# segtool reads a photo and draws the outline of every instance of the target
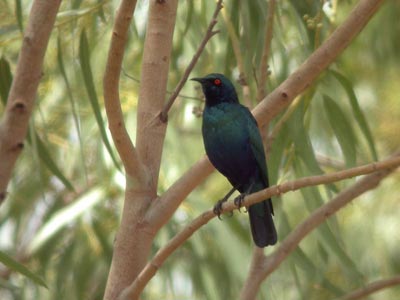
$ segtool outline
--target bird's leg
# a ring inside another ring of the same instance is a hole
[[[254,181],[253,181],[248,188],[244,193],[242,193],[234,199],[234,203],[238,208],[239,212],[245,197],[249,194],[254,184]],[[247,212],[247,209],[244,211]]]
[[[222,207],[223,203],[227,201],[232,194],[233,194],[236,189],[234,186],[222,199],[218,200],[216,204],[215,204],[213,209],[213,213],[218,216],[218,217],[221,221],[221,217],[220,216],[222,211]],[[231,213],[232,215],[232,212]]]

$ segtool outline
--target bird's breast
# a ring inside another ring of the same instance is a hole
[[[249,143],[249,134],[247,126],[247,121],[241,111],[233,109],[229,110],[223,109],[213,108],[206,111],[203,115],[203,123],[202,128],[205,150],[210,160],[217,170],[227,177],[233,185],[242,184],[247,181],[254,172],[257,163],[256,162]]]

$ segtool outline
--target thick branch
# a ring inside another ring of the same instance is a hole
[[[336,300],[354,300],[361,299],[381,290],[387,288],[392,287],[396,285],[400,285],[400,275],[387,279],[379,280],[368,284],[365,286],[346,295]]]
[[[122,291],[133,281],[145,265],[156,232],[153,225],[145,220],[145,216],[151,201],[156,198],[156,189],[166,126],[159,117],[165,97],[170,58],[177,6],[177,0],[168,1],[149,1],[149,12],[141,73],[141,81],[139,97],[138,110],[136,153],[133,153],[133,145],[128,152],[128,155],[138,155],[139,159],[131,165],[134,169],[142,162],[148,172],[144,181],[140,182],[140,186],[131,186],[128,178],[121,224],[114,245],[114,252],[106,289],[104,299],[111,300],[117,299]],[[114,108],[118,111],[111,111],[117,119],[116,126],[122,126],[122,117],[119,102],[114,96],[118,93],[115,89],[112,95],[114,99]],[[118,17],[123,19],[116,21],[121,23],[126,27],[130,17],[120,10]],[[125,39],[127,36],[114,36],[116,45],[115,51],[122,51],[122,42],[117,39]],[[115,72],[119,75],[122,53],[118,53]],[[122,132],[126,143],[129,139],[126,132]],[[112,88],[117,89],[117,81]],[[113,35],[121,33],[116,31]]]
[[[124,0],[121,3],[116,15],[106,68],[103,81],[103,89],[104,93],[105,107],[107,114],[109,126],[114,142],[125,168],[126,173],[133,179],[137,181],[137,185],[145,184],[145,169],[138,156],[126,129],[120,102],[119,93],[119,82],[125,46],[127,40],[129,27],[136,5],[136,1]]]
[[[137,116],[137,124],[136,147],[140,158],[149,171],[150,177],[150,183],[148,188],[156,196],[160,164],[167,124],[160,119],[160,114],[164,105],[169,69],[169,64],[172,46],[172,41],[176,17],[178,0],[169,0],[167,1],[149,1],[150,6],[146,36],[144,47]]]
[[[341,180],[365,174],[376,172],[382,170],[379,174],[383,172],[387,175],[390,172],[386,169],[392,170],[400,165],[400,152],[395,156],[379,162],[370,164],[330,174],[306,177],[298,180],[292,181],[279,185],[275,185],[268,188],[252,194],[245,197],[243,204],[246,207],[253,204],[275,195],[280,195],[289,191],[294,191],[304,187],[330,183]],[[160,249],[142,271],[134,282],[122,294],[129,298],[121,298],[123,299],[136,299],[140,294],[148,282],[154,275],[168,257],[196,231],[211,220],[215,216],[211,208],[196,218],[172,239],[171,239],[167,245]],[[225,202],[222,207],[222,212],[228,212],[237,208],[233,202]],[[331,215],[331,211],[324,211],[325,215],[322,215],[326,218]]]
[[[213,36],[220,31],[213,31],[214,26],[217,24],[217,17],[220,11],[223,7],[222,0],[219,0],[216,5],[216,7],[205,35],[190,63],[189,64],[177,86],[170,96],[162,112],[161,113],[160,117],[163,122],[167,122],[168,118],[168,113],[173,104],[187,80],[192,70],[196,64],[207,43]]]
[[[49,39],[61,1],[36,0],[33,3],[23,41],[13,82],[11,87],[3,117],[0,126],[0,201],[4,199],[6,195],[6,189],[15,163],[24,146],[24,141],[27,132],[29,121],[32,111],[37,90],[42,74],[42,66]]]

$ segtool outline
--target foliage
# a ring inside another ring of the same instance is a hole
[[[118,224],[124,186],[120,165],[107,130],[101,85],[117,1],[75,1],[63,2],[47,51],[43,75],[29,132],[29,142],[15,168],[7,199],[0,210],[0,249],[2,256],[6,253],[35,273],[23,272],[22,265],[1,269],[0,299],[98,299],[102,296],[112,253],[113,241]],[[272,183],[309,175],[320,174],[373,161],[398,149],[399,107],[397,103],[400,61],[397,14],[400,3],[388,0],[360,36],[339,59],[285,112],[270,124],[270,132],[283,118],[284,124],[271,142],[268,163]],[[331,299],[377,278],[387,277],[400,272],[400,264],[397,253],[399,220],[395,215],[399,178],[398,174],[339,213],[310,235],[262,287],[261,296],[275,299]],[[247,274],[252,246],[246,214],[235,213],[233,218],[225,216],[223,222],[213,221],[198,232],[170,258],[146,289],[142,299],[235,299]],[[207,45],[192,75],[221,72],[236,80],[243,71],[252,99],[256,99],[257,69],[260,64],[268,6],[266,0],[250,1],[226,1],[217,26],[220,31]],[[355,1],[313,1],[278,1],[275,17],[267,90],[271,91],[308,57],[348,14]],[[159,193],[163,192],[204,153],[200,133],[201,92],[188,82],[171,111],[161,167]],[[174,89],[202,38],[214,9],[209,1],[180,1],[172,55],[168,90]],[[134,141],[138,85],[145,32],[147,1],[139,1],[131,28],[120,84],[122,107],[130,134]],[[22,40],[22,31],[27,21],[31,1],[5,0],[0,2],[0,93],[4,105]],[[283,238],[313,210],[355,180],[349,180],[332,185],[306,189],[274,199],[279,238]],[[201,212],[207,209],[229,189],[229,185],[220,174],[213,174],[204,184],[191,193],[168,224],[158,233],[154,245],[154,252],[167,242],[181,228]],[[385,291],[380,299],[391,299],[399,288]],[[238,58],[243,61],[243,70],[238,69]],[[233,36],[240,42],[236,51]],[[42,287],[42,277],[48,289]],[[238,92],[243,89],[237,81]]]

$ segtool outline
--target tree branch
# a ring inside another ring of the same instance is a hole
[[[124,54],[124,50],[128,35],[128,31],[137,1],[123,0],[122,1],[116,15],[111,42],[108,57],[106,68],[103,81],[103,88],[105,105],[110,131],[117,149],[126,171],[130,178],[135,179],[137,186],[146,185],[146,171],[138,156],[138,155],[127,132],[121,107],[119,95],[119,82],[123,58]]]
[[[266,23],[265,36],[263,51],[259,69],[259,78],[258,82],[259,82],[257,93],[257,102],[261,101],[267,94],[266,88],[268,73],[268,62],[270,54],[271,43],[272,39],[274,17],[276,4],[276,0],[269,0],[267,19]]]
[[[176,0],[171,0],[167,1],[149,1],[150,8],[144,48],[137,115],[137,123],[136,148],[140,158],[149,171],[150,178],[150,182],[147,188],[156,198],[157,186],[162,153],[167,124],[160,119],[160,114],[164,106],[166,90],[169,72],[169,64],[171,53],[178,1]]]
[[[346,295],[337,299],[338,300],[352,300],[361,299],[381,290],[387,288],[397,285],[400,285],[400,275],[398,275],[391,278],[380,280],[370,283],[365,286]]]
[[[166,128],[166,124],[160,121],[159,115],[164,102],[167,82],[177,6],[178,0],[170,0],[168,1],[149,1],[149,10],[141,73],[141,81],[137,114],[137,128],[136,153],[139,158],[137,162],[133,164],[133,169],[140,162],[148,170],[144,184],[132,186],[128,176],[121,222],[115,241],[113,257],[105,293],[104,300],[116,300],[122,291],[134,280],[145,265],[156,232],[153,225],[145,220],[145,216],[151,202],[156,199],[156,190],[162,151]],[[115,126],[122,126],[122,119],[121,112],[113,111],[118,120]],[[131,18],[121,11],[120,18]],[[121,110],[118,102],[112,109]],[[126,26],[127,20],[117,20]],[[122,54],[118,54],[117,61],[121,59]],[[123,133],[126,142],[129,137]],[[114,89],[117,89],[117,83],[114,83]],[[132,145],[131,149],[128,155],[132,154]],[[118,52],[123,50],[119,47]]]
[[[7,103],[0,126],[0,202],[6,198],[6,190],[14,166],[17,159],[24,147],[24,140],[26,136],[38,86],[42,75],[42,66],[49,39],[61,1],[34,0],[32,7],[27,27],[25,32],[14,78],[8,97]]]
[[[275,195],[280,195],[289,191],[294,191],[305,187],[331,183],[337,181],[357,176],[376,172],[380,171],[386,174],[385,176],[390,172],[386,169],[392,170],[400,165],[400,151],[394,156],[380,162],[373,163],[330,174],[315,176],[305,177],[294,181],[290,181],[279,185],[275,185],[247,196],[244,198],[243,205],[247,207]],[[123,293],[124,297],[120,299],[136,299],[140,294],[148,282],[155,274],[168,257],[196,231],[215,217],[212,208],[196,218],[173,238],[162,248],[157,252],[153,258],[140,273],[136,279]],[[222,206],[222,211],[225,213],[233,210],[237,208],[233,202],[225,202]],[[326,218],[333,213],[329,210],[324,209],[322,216]],[[325,205],[316,210],[317,211],[325,207]],[[335,210],[335,211],[344,205],[344,204]],[[283,245],[287,239],[281,244]],[[340,193],[336,198],[341,195]]]
[[[223,7],[222,0],[218,0],[216,7],[204,37],[191,61],[185,71],[182,77],[177,86],[170,96],[160,115],[160,117],[163,122],[167,122],[168,118],[168,113],[173,104],[187,80],[192,70],[196,64],[207,43],[213,36],[220,31],[213,31],[214,26],[218,23],[217,17],[220,11]]]
[[[295,250],[297,246],[310,232],[316,228],[329,217],[361,194],[374,188],[388,175],[394,170],[394,166],[389,167],[387,168],[366,176],[362,179],[350,187],[340,193],[330,201],[317,209],[299,225],[295,228],[272,254],[266,257],[261,271],[251,270],[248,279],[242,290],[240,299],[244,299],[248,300],[255,299],[262,281],[276,269],[277,269],[284,260],[289,255]]]
[[[294,98],[306,89],[342,52],[352,41],[382,4],[383,0],[360,0],[344,23],[336,29],[328,39],[317,49],[310,56],[304,63],[260,103],[253,111],[254,114],[260,125],[270,122],[276,115],[290,104]]]

